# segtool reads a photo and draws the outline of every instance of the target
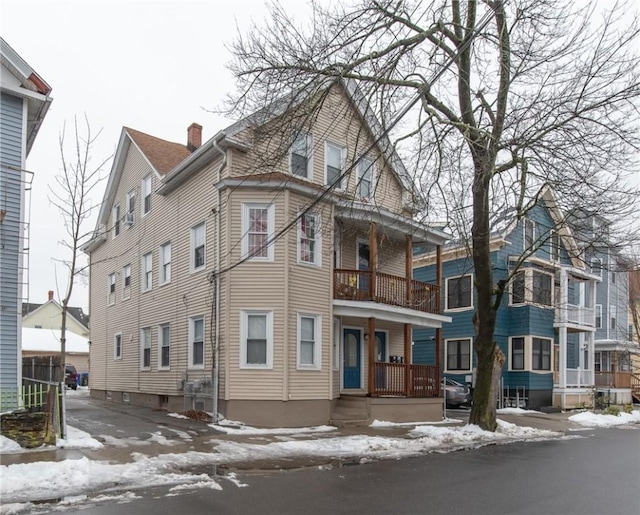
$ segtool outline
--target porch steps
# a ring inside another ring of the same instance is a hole
[[[365,397],[353,396],[342,396],[337,402],[331,412],[331,424],[337,427],[346,427],[365,426],[369,424],[369,415],[367,409],[367,400]]]

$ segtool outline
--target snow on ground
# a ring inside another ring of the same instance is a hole
[[[233,435],[292,435],[297,434],[320,433],[335,431],[337,427],[324,425],[320,426],[296,428],[257,428],[245,425],[239,422],[223,421],[218,424],[209,424],[210,427],[226,434]]]
[[[621,412],[618,416],[606,414],[597,414],[587,411],[570,416],[569,420],[584,426],[591,427],[611,427],[633,423],[640,423],[640,410],[633,410],[632,413],[627,413]]]
[[[411,426],[411,427],[423,425],[436,425],[451,424],[462,423],[462,420],[456,419],[447,418],[440,421],[430,422],[394,422],[374,420],[369,427],[376,428],[408,427]]]
[[[508,408],[504,408],[496,410],[497,414],[513,414],[517,415],[530,414],[541,413],[541,412],[534,410],[528,410],[520,408],[516,408],[506,407]]]
[[[28,450],[22,448],[18,443],[13,440],[2,435],[0,435],[0,453],[3,454],[16,453],[25,452]]]
[[[104,447],[102,443],[92,437],[90,434],[80,430],[71,426],[67,426],[67,439],[62,439],[58,438],[56,442],[56,447],[68,449],[100,449]]]
[[[179,419],[188,419],[190,418],[186,416],[178,413],[168,413],[167,416]]]

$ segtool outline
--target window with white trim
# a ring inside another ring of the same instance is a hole
[[[158,326],[158,370],[168,370],[170,367],[170,325],[168,324],[162,324]]]
[[[241,313],[241,368],[273,368],[273,311],[266,311],[244,310]]]
[[[531,298],[533,303],[546,306],[552,306],[553,278],[550,274],[536,270],[532,270],[532,296]]]
[[[312,138],[311,134],[304,132],[298,132],[294,136],[290,152],[290,170],[292,175],[309,179],[312,177],[312,164],[311,160],[312,152]]]
[[[510,303],[513,305],[524,304],[526,301],[526,289],[526,275],[524,269],[513,274],[511,281],[511,299]]]
[[[172,243],[168,242],[160,246],[159,255],[160,262],[160,266],[159,270],[160,278],[159,284],[165,284],[171,282],[171,244]]]
[[[149,370],[151,366],[151,327],[141,328],[140,334],[141,360],[141,370]]]
[[[596,303],[595,308],[595,327],[599,329],[600,328],[602,328],[602,305]]]
[[[189,368],[204,368],[204,343],[205,325],[203,316],[197,316],[189,318],[189,341],[188,356]]]
[[[152,289],[152,253],[148,253],[143,255],[141,260],[142,274],[141,281],[142,291],[144,292],[148,291]]]
[[[600,258],[592,258],[591,261],[591,273],[600,277],[602,277],[602,259]]]
[[[372,160],[367,157],[362,157],[357,165],[357,196],[363,200],[368,200],[372,198],[373,194],[374,164]]]
[[[448,371],[471,371],[471,339],[450,339],[445,341],[446,369]]]
[[[190,270],[193,272],[204,269],[206,262],[206,227],[204,221],[192,227],[190,231],[190,243],[191,247]]]
[[[531,252],[534,250],[535,238],[535,222],[527,218],[523,218],[523,250]]]
[[[112,239],[117,237],[120,233],[120,204],[114,204],[112,211]]]
[[[141,188],[142,192],[142,216],[144,216],[150,212],[151,208],[151,198],[152,178],[150,173],[142,179],[142,184]]]
[[[122,359],[122,333],[120,332],[114,334],[114,352],[113,354],[114,360],[118,360]]]
[[[465,276],[447,278],[446,285],[447,293],[446,297],[447,301],[447,309],[449,310],[469,308],[473,306],[472,283],[472,275],[463,275]]]
[[[510,289],[510,305],[535,304],[542,306],[553,306],[553,277],[551,274],[531,268],[519,271],[512,275]]]
[[[551,231],[550,242],[550,260],[557,263],[560,259],[560,245],[561,241],[559,233],[556,231]]]
[[[299,313],[298,316],[298,368],[321,370],[321,338],[320,336],[321,316],[313,314],[303,314]]]
[[[321,243],[320,222],[321,218],[319,213],[314,213],[308,212],[301,215],[298,221],[298,262],[316,265],[321,265]]]
[[[127,193],[126,198],[126,202],[127,210],[124,221],[126,226],[130,226],[134,224],[135,218],[135,214],[136,194],[135,189]]]
[[[513,337],[510,339],[511,347],[511,370],[525,370],[525,337]]]
[[[617,327],[617,306],[615,305],[610,305],[609,308],[609,329],[614,331]]]
[[[343,181],[342,174],[344,173],[346,158],[346,148],[334,144],[327,141],[325,144],[325,183],[337,190],[343,190]]]
[[[131,264],[126,264],[128,265],[123,266],[122,273],[122,300],[126,300],[130,298],[131,286]]]
[[[551,356],[552,340],[544,338],[532,337],[532,369],[536,370],[551,371]]]
[[[273,237],[275,225],[274,210],[274,204],[261,204],[247,203],[243,205],[243,227],[242,250],[243,258],[260,261],[273,261],[274,257],[274,246],[270,241]]]
[[[108,275],[108,297],[107,299],[108,305],[114,305],[115,303],[115,298],[116,274],[112,273]]]

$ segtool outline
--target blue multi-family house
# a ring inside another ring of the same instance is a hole
[[[534,408],[553,406],[569,408],[590,402],[594,384],[595,285],[601,278],[592,273],[582,258],[573,235],[555,201],[552,190],[546,187],[526,211],[526,216],[513,221],[491,239],[491,257],[494,284],[502,280],[509,282],[497,313],[494,339],[506,357],[501,380],[504,398],[511,400],[518,399],[519,404]],[[474,291],[475,275],[470,250],[466,245],[451,245],[442,251],[444,313],[452,318],[452,322],[442,327],[440,343],[434,330],[414,329],[413,359],[415,363],[432,364],[436,362],[436,349],[439,344],[444,376],[464,383],[473,383],[475,367],[473,319],[476,301]],[[436,272],[436,253],[423,253],[414,258],[414,278],[424,281],[434,280]]]
[[[22,301],[26,279],[27,225],[28,225],[26,203],[32,175],[25,170],[25,162],[52,99],[48,96],[52,88],[0,37],[1,74],[0,93],[0,315],[0,411],[12,410],[19,406],[18,388],[21,382],[21,331]]]

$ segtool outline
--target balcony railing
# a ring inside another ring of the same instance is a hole
[[[438,285],[378,272],[341,269],[335,269],[334,274],[334,298],[345,300],[370,301],[417,310],[428,313],[440,314],[440,297]]]
[[[631,388],[632,380],[632,372],[605,372],[601,371],[599,372],[595,372],[595,385],[598,387],[621,388]]]
[[[437,366],[400,363],[374,362],[374,397],[389,396],[431,398],[440,397],[440,387],[439,370]]]
[[[595,312],[593,308],[570,304],[566,304],[563,306],[558,306],[556,309],[556,318],[559,323],[567,323],[589,327],[595,327]]]
[[[592,386],[594,385],[593,372],[592,370],[582,369],[566,369],[566,386],[571,387],[581,387]]]

